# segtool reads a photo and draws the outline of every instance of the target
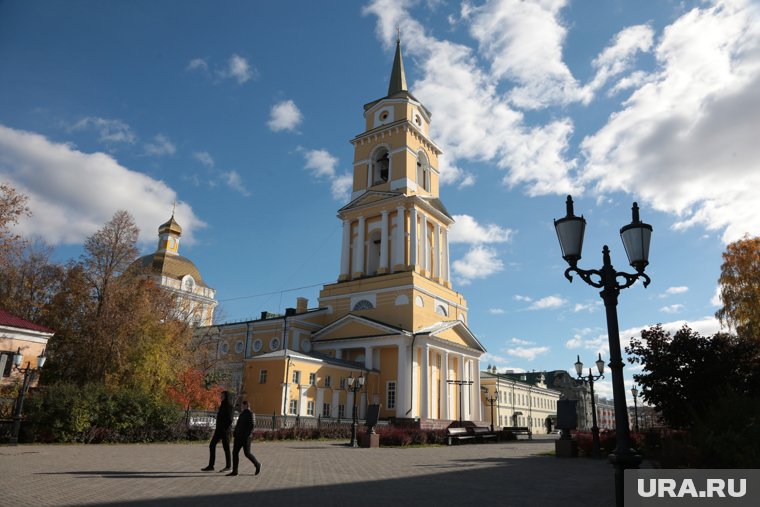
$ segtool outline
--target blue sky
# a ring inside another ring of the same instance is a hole
[[[551,219],[563,217],[565,196],[570,192],[588,221],[582,268],[600,268],[602,245],[609,244],[616,268],[628,268],[618,232],[629,221],[632,201],[639,201],[642,219],[654,226],[647,290],[638,284],[621,294],[619,310],[623,338],[660,321],[673,330],[685,322],[706,333],[716,332],[717,280],[725,243],[758,232],[760,77],[760,24],[757,1],[480,0],[463,2],[382,0],[359,2],[332,1],[232,2],[169,1],[73,2],[0,2],[0,178],[29,196],[33,217],[20,225],[20,231],[55,245],[58,260],[79,256],[83,240],[123,207],[137,217],[144,252],[155,249],[156,231],[177,202],[176,218],[185,230],[180,252],[193,260],[217,294],[225,320],[241,320],[294,305],[299,295],[315,303],[320,284],[337,280],[341,229],[335,212],[345,203],[353,152],[348,140],[363,130],[362,105],[386,95],[396,31],[400,27],[409,88],[432,113],[431,135],[443,149],[441,198],[458,221],[450,237],[455,287],[468,298],[470,326],[488,350],[484,365],[530,370],[571,369],[577,353],[590,366],[598,351],[607,357],[604,311],[597,291],[578,280],[568,284]],[[603,395],[611,390],[604,380],[598,387]]]

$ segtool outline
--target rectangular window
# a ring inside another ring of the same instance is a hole
[[[260,370],[259,383],[261,384],[265,384],[267,380],[267,371],[266,369],[262,369]]]
[[[315,402],[313,401],[308,401],[307,404],[307,415],[312,416],[316,415],[315,414]]]
[[[322,416],[325,417],[330,417],[331,415],[331,407],[330,403],[323,403],[323,407]]]
[[[330,388],[331,386],[331,375],[330,377],[329,375],[325,377],[324,382],[324,387]]]
[[[289,405],[289,414],[293,415],[297,415],[297,400],[290,400]]]
[[[13,362],[13,357],[16,351],[0,351],[0,355],[5,357],[6,360],[2,372],[0,372],[0,377],[6,377],[10,376],[12,368]]]
[[[339,404],[338,407],[338,418],[341,419],[345,418],[345,407],[343,404]]]
[[[296,384],[300,384],[301,378],[301,372],[299,371],[295,371],[294,369],[292,376],[292,383]]]
[[[395,409],[396,397],[396,381],[390,381],[387,383],[386,400],[386,407],[389,409]]]
[[[312,386],[316,385],[316,373],[310,373],[309,376],[309,385],[313,385]]]
[[[345,389],[346,385],[346,378],[344,377],[343,376],[340,380],[340,389]]]

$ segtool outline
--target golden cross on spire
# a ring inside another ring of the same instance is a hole
[[[174,216],[176,209],[176,203],[177,205],[176,199],[173,203],[172,213],[172,217]]]

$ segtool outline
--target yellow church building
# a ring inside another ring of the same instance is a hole
[[[343,228],[340,267],[337,282],[321,288],[317,308],[311,308],[303,297],[282,316],[264,312],[258,320],[199,328],[196,335],[213,335],[222,368],[229,374],[231,388],[250,401],[256,412],[307,417],[349,417],[355,400],[362,418],[369,404],[380,404],[380,418],[418,422],[423,427],[441,427],[453,420],[483,421],[480,388],[480,357],[486,350],[467,326],[468,310],[465,298],[452,288],[449,265],[448,232],[454,221],[440,199],[438,161],[442,151],[429,136],[431,114],[408,90],[398,40],[387,96],[364,105],[365,130],[350,141],[354,147],[352,200],[337,212]],[[345,388],[347,377],[365,376],[365,384],[356,401]]]

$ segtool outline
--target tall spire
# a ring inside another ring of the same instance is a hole
[[[397,39],[397,44],[388,91],[388,96],[392,96],[400,92],[404,92],[408,91],[406,81],[400,45],[400,30]]]

